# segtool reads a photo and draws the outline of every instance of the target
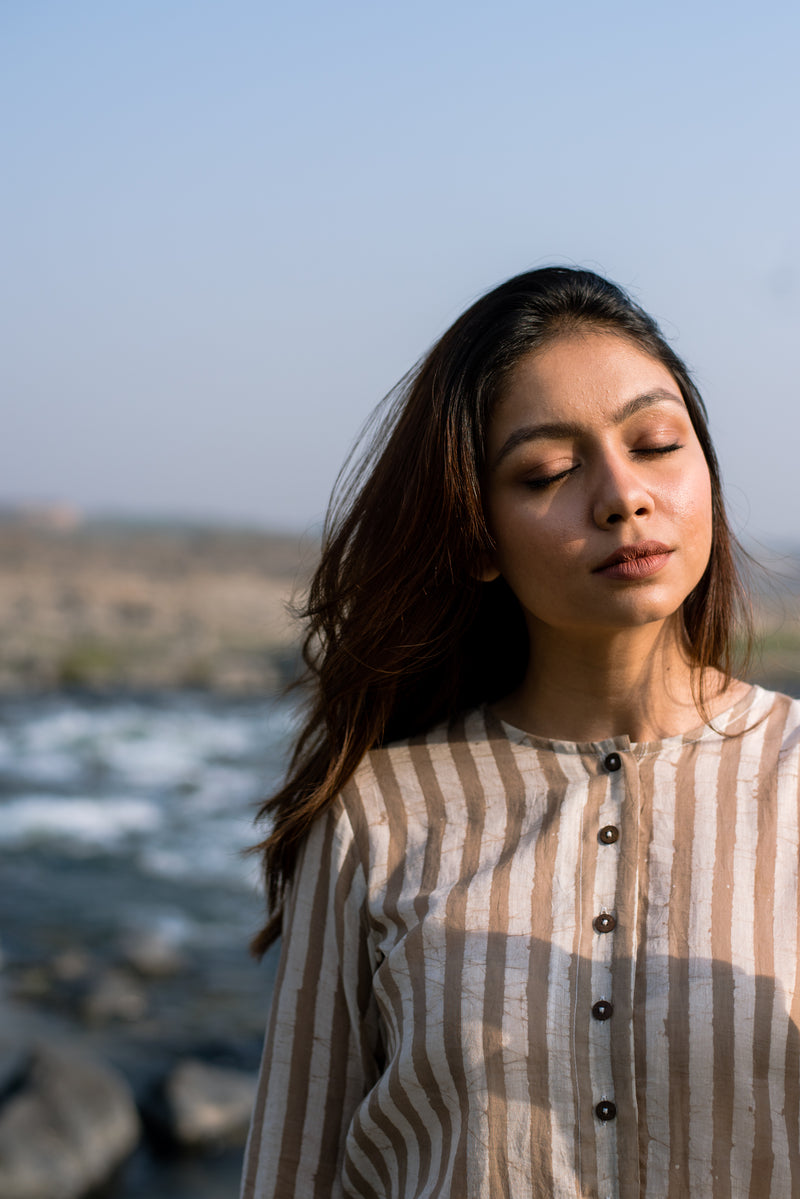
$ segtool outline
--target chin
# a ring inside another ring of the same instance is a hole
[[[618,631],[628,628],[634,629],[657,623],[666,623],[679,620],[683,601],[676,606],[655,604],[638,606],[626,612],[609,614],[608,625]]]
[[[605,636],[634,630],[657,624],[679,623],[683,600],[676,604],[653,601],[646,603],[633,601],[628,605],[615,605],[604,610],[599,604],[591,612],[583,613],[572,622],[565,623],[563,611],[559,620],[534,622],[540,630],[560,628],[567,635],[572,634],[578,637]]]

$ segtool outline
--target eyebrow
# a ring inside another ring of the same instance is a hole
[[[505,457],[521,445],[536,439],[558,440],[581,436],[586,430],[586,426],[572,422],[548,422],[539,424],[522,426],[511,433],[498,452],[492,468],[496,468]],[[657,389],[637,396],[626,402],[612,418],[612,423],[619,426],[640,410],[667,401],[685,407],[683,399],[664,389]]]

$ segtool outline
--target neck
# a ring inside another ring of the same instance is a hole
[[[495,706],[499,715],[516,726],[543,737],[573,741],[598,741],[625,735],[635,742],[657,740],[689,731],[703,721],[697,705],[701,693],[711,715],[725,706],[731,693],[726,691],[724,678],[714,670],[703,673],[693,664],[674,621],[631,629],[604,631],[602,637],[577,637],[551,629],[530,628],[531,649],[529,667],[520,688]]]

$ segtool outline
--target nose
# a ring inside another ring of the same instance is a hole
[[[597,466],[597,479],[593,504],[593,519],[598,528],[607,528],[635,518],[647,517],[653,511],[653,499],[635,463],[606,458]]]

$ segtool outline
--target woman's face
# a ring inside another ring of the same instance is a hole
[[[549,629],[583,636],[668,620],[703,576],[709,558],[712,534],[712,500],[709,470],[678,387],[669,370],[627,340],[610,332],[588,331],[570,334],[523,358],[512,372],[491,416],[488,436],[485,502],[496,549],[483,577],[503,576],[523,607],[533,640]]]

